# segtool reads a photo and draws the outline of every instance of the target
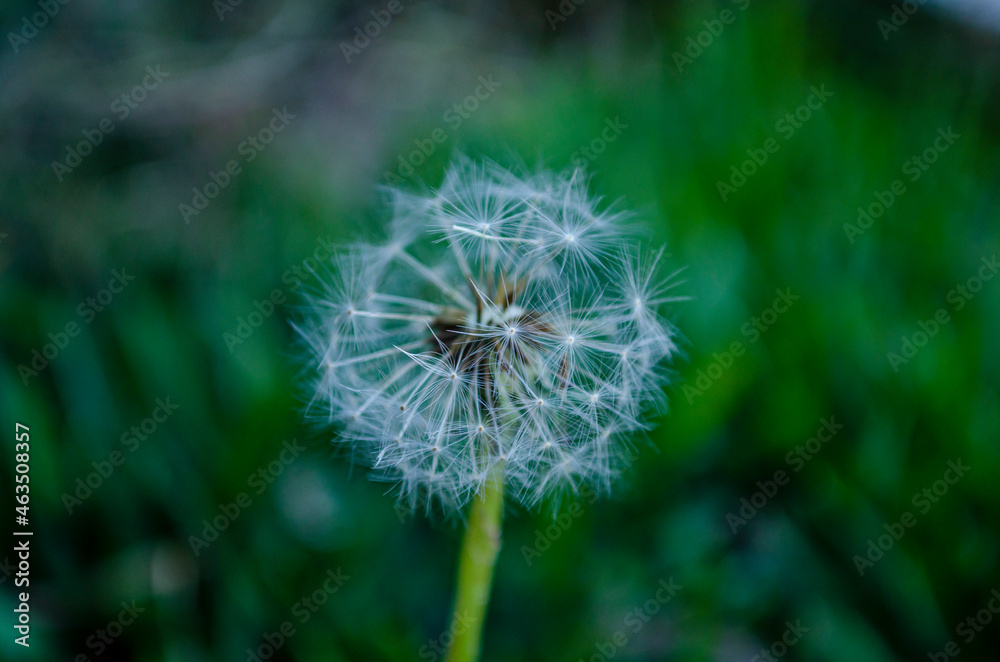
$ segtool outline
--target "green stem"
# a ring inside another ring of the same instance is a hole
[[[494,475],[486,484],[481,496],[473,500],[460,553],[454,609],[451,625],[455,638],[445,657],[445,662],[475,662],[479,659],[482,632],[490,596],[495,564],[500,550],[503,507],[503,475]]]

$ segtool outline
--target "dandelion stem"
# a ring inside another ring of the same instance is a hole
[[[495,564],[500,550],[503,508],[503,477],[498,471],[486,482],[482,494],[473,500],[469,514],[469,518],[460,553],[454,609],[451,626],[455,638],[445,657],[445,662],[476,662],[480,655],[482,633],[490,596]]]

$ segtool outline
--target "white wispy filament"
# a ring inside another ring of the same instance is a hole
[[[666,376],[663,364],[677,351],[674,328],[660,313],[676,280],[658,275],[662,252],[645,255],[629,244],[622,212],[598,208],[599,202],[588,195],[582,172],[518,176],[494,164],[461,160],[450,168],[440,189],[424,195],[388,190],[388,239],[382,243],[350,246],[334,259],[330,287],[314,300],[310,316],[298,329],[310,351],[311,412],[344,427],[336,439],[373,467],[376,477],[398,483],[401,498],[411,506],[439,501],[448,509],[460,507],[499,474],[507,483],[507,494],[530,507],[552,494],[577,489],[585,481],[605,491],[629,454],[629,434],[644,427],[643,412],[661,403]]]

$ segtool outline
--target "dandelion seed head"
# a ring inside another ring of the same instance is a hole
[[[588,192],[582,172],[517,174],[493,163],[461,159],[449,169],[440,188],[425,195],[389,189],[385,242],[349,246],[333,259],[327,288],[316,296],[299,331],[311,365],[309,413],[342,427],[336,438],[372,467],[374,477],[397,483],[400,498],[411,506],[439,502],[448,510],[461,507],[499,473],[505,478],[508,495],[529,507],[586,483],[606,490],[631,456],[629,435],[646,427],[643,415],[663,403],[664,366],[677,352],[675,328],[663,315],[676,274],[662,276],[662,251],[648,255],[635,246],[624,223],[628,214],[606,208]]]

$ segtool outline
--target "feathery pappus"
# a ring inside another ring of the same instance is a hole
[[[311,300],[309,314],[297,328],[308,350],[309,413],[341,427],[336,439],[372,468],[374,477],[398,483],[400,498],[411,507],[438,501],[448,510],[460,508],[490,480],[504,480],[506,493],[528,507],[587,483],[605,493],[630,454],[629,435],[645,427],[644,413],[663,404],[667,361],[677,353],[677,329],[663,316],[663,306],[680,298],[671,294],[677,272],[661,276],[663,252],[643,253],[633,241],[628,214],[589,196],[583,172],[519,174],[492,163],[461,159],[449,168],[439,189],[420,193],[386,189],[387,224],[384,242],[349,245],[334,257],[326,289]]]

